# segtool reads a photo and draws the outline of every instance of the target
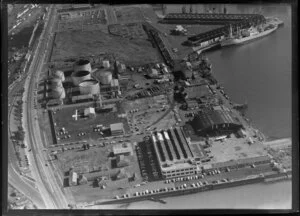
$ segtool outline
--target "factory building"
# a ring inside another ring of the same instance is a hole
[[[84,116],[87,117],[91,118],[96,116],[95,109],[96,108],[88,107],[90,108],[85,108],[84,111]]]
[[[133,151],[132,147],[130,143],[124,143],[120,144],[115,144],[113,147],[113,152],[115,156],[122,155],[127,155],[125,156],[133,155]]]
[[[192,149],[181,128],[177,127],[173,129],[164,130],[159,132],[154,132],[152,135],[152,141],[154,145],[156,154],[158,159],[161,171],[164,178],[171,178],[188,175],[194,174],[197,172],[201,159],[204,156],[197,152],[193,153]]]
[[[236,132],[242,127],[241,123],[238,122],[231,114],[228,110],[216,109],[212,110],[210,110],[206,112],[198,114],[192,121],[192,125],[195,131],[196,132],[200,135],[213,135],[226,134]]]
[[[124,134],[124,130],[123,123],[114,123],[116,124],[112,124],[110,125],[111,135],[114,136],[122,135]]]
[[[100,87],[98,81],[97,81],[93,79],[88,79],[90,80],[85,80],[79,84],[79,88],[81,96],[82,95],[88,95],[86,94],[99,95],[100,93]]]

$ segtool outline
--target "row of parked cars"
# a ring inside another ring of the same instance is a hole
[[[165,180],[165,183],[169,183],[176,182],[186,181],[198,179],[204,178],[204,176],[202,173],[201,175],[189,176],[185,177],[181,177],[170,179]]]
[[[188,185],[184,184],[176,187],[172,187],[166,188],[168,187],[163,188],[150,190],[146,189],[145,191],[137,192],[136,191],[133,195],[133,197],[135,197],[141,196],[154,194],[161,193],[170,191],[174,191],[182,189],[186,189]],[[129,194],[125,194],[121,196],[116,195],[118,196],[114,197],[117,199],[124,198],[129,198],[132,196]]]

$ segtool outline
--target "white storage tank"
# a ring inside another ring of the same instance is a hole
[[[52,78],[50,81],[50,88],[53,89],[59,87],[63,87],[61,79],[56,78]]]
[[[100,83],[103,84],[111,84],[112,78],[112,73],[109,71],[103,71],[105,72],[101,72],[99,75]]]
[[[51,90],[51,97],[57,99],[64,99],[66,97],[64,88],[62,87],[58,87]]]
[[[83,59],[79,60],[75,63],[74,68],[74,72],[81,71],[87,71],[91,72],[91,65],[89,60],[88,60]]]
[[[96,95],[100,94],[100,87],[98,81],[97,81],[93,79],[89,79],[91,80],[86,80],[80,83],[79,86],[80,94],[85,95],[89,94]]]
[[[110,69],[110,62],[108,60],[104,60],[103,63],[103,67],[108,69],[109,67]]]
[[[54,78],[61,79],[62,83],[63,82],[65,81],[65,77],[64,72],[60,70],[57,70],[53,72],[52,77]]]
[[[82,82],[86,80],[90,80],[91,79],[91,75],[89,71],[83,70],[81,71],[75,71],[73,72],[71,78],[72,76],[72,81],[75,86],[77,86]]]

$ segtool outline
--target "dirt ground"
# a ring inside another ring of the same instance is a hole
[[[58,60],[62,58],[66,58],[72,56],[78,56],[95,55],[104,52],[114,53],[116,58],[120,61],[126,63],[124,64],[138,65],[161,61],[161,58],[157,50],[153,48],[150,42],[144,39],[136,39],[132,40],[115,36],[110,35],[98,30],[99,31],[85,31],[62,32],[57,34],[53,50],[52,61]]]

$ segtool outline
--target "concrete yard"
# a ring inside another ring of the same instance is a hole
[[[211,152],[210,154],[213,155],[212,162],[223,162],[231,160],[235,160],[244,158],[253,157],[264,155],[267,155],[267,153],[264,149],[264,147],[261,142],[257,141],[257,142],[252,144],[248,144],[248,140],[245,138],[237,138],[233,135],[231,138],[227,138],[223,141],[213,141],[212,147],[208,148]]]

